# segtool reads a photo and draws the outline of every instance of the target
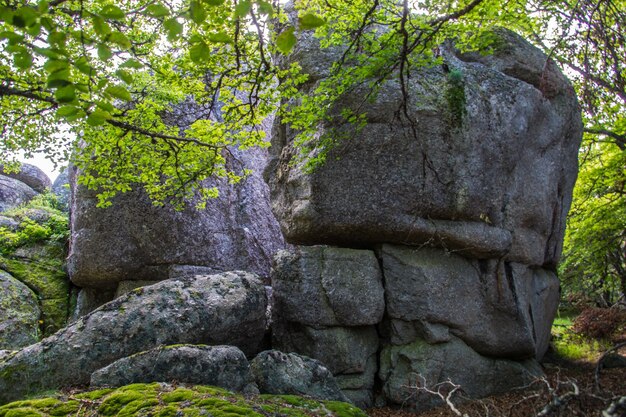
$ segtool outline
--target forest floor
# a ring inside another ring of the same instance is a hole
[[[546,378],[538,380],[526,389],[501,395],[485,398],[480,400],[452,401],[458,412],[457,414],[448,406],[444,406],[424,412],[416,413],[400,409],[378,408],[367,410],[369,417],[456,417],[460,416],[475,417],[530,417],[534,416],[587,417],[603,417],[602,412],[615,400],[626,395],[626,368],[604,368],[599,373],[599,388],[595,388],[596,362],[590,361],[570,361],[549,354],[544,363]],[[626,407],[611,415],[609,416],[626,417]],[[626,355],[626,347],[620,350],[620,355]]]

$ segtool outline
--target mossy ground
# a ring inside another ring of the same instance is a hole
[[[219,388],[202,386],[174,386],[167,384],[153,383],[151,384],[133,384],[120,388],[58,394],[44,398],[32,399],[10,403],[0,407],[0,417],[25,417],[100,416],[107,417],[111,416],[128,417],[140,416],[165,417],[203,417],[238,417],[242,416],[261,417],[310,417],[319,416],[352,417],[367,417],[363,411],[347,403],[331,401],[318,401],[291,395],[264,395],[248,398]]]

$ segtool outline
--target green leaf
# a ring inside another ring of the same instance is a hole
[[[54,72],[48,75],[47,80],[47,84],[48,88],[56,88],[63,87],[69,84],[71,84],[69,80],[70,76],[70,72],[69,68],[64,68],[66,69],[61,69]]]
[[[38,3],[38,11],[41,13],[43,13],[47,11],[49,7],[49,5],[48,1],[44,0],[40,0]]]
[[[217,33],[208,35],[208,40],[215,43],[231,43],[234,41],[233,40],[227,33],[223,32],[219,32]]]
[[[61,58],[61,55],[58,50],[51,48],[33,47],[34,52],[35,52],[40,55],[44,56],[51,59],[57,59]]]
[[[46,72],[50,74],[61,70],[65,70],[69,68],[69,64],[67,61],[61,60],[56,60],[50,59],[44,63],[43,67]]]
[[[15,45],[20,43],[24,41],[24,36],[8,31],[4,31],[0,33],[0,39],[6,39],[8,40],[10,45]]]
[[[207,61],[210,59],[211,53],[210,48],[203,42],[193,44],[190,48],[190,57],[193,62],[198,63],[202,63]]]
[[[132,99],[131,95],[126,88],[120,85],[113,85],[113,86],[106,87],[105,92],[115,98],[120,99],[126,101],[131,101]]]
[[[170,12],[168,8],[159,3],[155,4],[153,4],[147,7],[147,12],[149,16],[156,17],[156,18],[168,16]]]
[[[176,18],[171,18],[164,21],[163,24],[164,27],[167,32],[167,37],[170,42],[173,42],[183,31],[183,25],[178,22]]]
[[[118,69],[116,72],[116,76],[127,84],[131,84],[133,81],[133,77],[131,73],[127,71],[122,69]]]
[[[37,37],[39,34],[41,30],[41,24],[39,23],[34,23],[28,27],[27,32],[30,35],[34,37]]]
[[[96,15],[93,15],[92,18],[93,27],[96,34],[100,36],[100,37],[104,37],[111,33],[111,29],[107,22],[100,16]]]
[[[65,33],[58,31],[54,31],[48,34],[48,41],[52,46],[63,47],[64,47],[66,42],[67,36]]]
[[[0,21],[3,21],[12,24],[14,13],[12,9],[8,7],[2,6],[0,6]]]
[[[128,49],[131,47],[131,43],[127,36],[121,32],[117,31],[111,33],[108,39],[108,41],[115,44],[119,46],[123,49]]]
[[[314,29],[323,25],[326,23],[323,19],[311,13],[307,13],[299,18],[300,28],[304,30]]]
[[[250,12],[251,8],[251,2],[248,0],[240,0],[238,4],[236,5],[235,10],[235,16],[238,17],[243,17],[247,15]]]
[[[114,5],[108,4],[110,5],[106,5],[100,10],[99,15],[107,19],[122,20],[125,18],[125,13],[118,7]]]
[[[127,60],[119,66],[121,67],[119,68],[128,68],[139,69],[143,68],[143,64],[137,60],[132,58]]]
[[[66,105],[61,107],[56,111],[56,116],[65,118],[77,114],[80,109],[78,107],[70,105]]]
[[[280,52],[284,54],[289,54],[297,42],[297,38],[294,34],[294,27],[289,27],[284,30],[281,34],[276,37],[276,45]]]
[[[259,0],[258,2],[257,0],[258,8],[260,13],[263,14],[267,15],[271,17],[274,13],[274,9],[270,2],[266,2],[268,1]]]
[[[190,4],[190,14],[191,18],[196,24],[200,24],[204,22],[207,16],[207,13],[203,6],[201,2],[197,0],[192,0]]]
[[[22,69],[24,70],[28,69],[32,66],[33,62],[33,58],[31,54],[25,50],[23,51],[18,53],[14,55],[14,64],[18,69]]]
[[[97,109],[90,114],[89,115],[87,119],[87,123],[92,126],[99,126],[104,124],[107,120],[111,119],[111,114],[103,110]]]
[[[108,83],[109,82],[107,78],[101,78],[96,86],[98,90],[102,90]]]
[[[88,59],[86,57],[82,56],[75,62],[74,66],[82,73],[86,75],[91,76],[93,72],[93,68],[89,63]]]
[[[220,6],[224,4],[225,0],[203,0],[203,2],[211,6]]]
[[[115,108],[110,102],[104,101],[97,101],[96,104],[99,108],[108,112],[112,112],[116,109]]]
[[[19,27],[25,28],[29,27],[35,23],[39,14],[34,8],[28,6],[19,7],[15,12],[13,16],[13,25]]]
[[[106,61],[110,59],[113,55],[113,54],[111,50],[107,45],[103,44],[99,44],[97,50],[98,56],[102,61]]]
[[[76,99],[76,93],[74,85],[70,84],[65,86],[58,88],[55,93],[55,97],[58,102],[63,103],[70,103]]]
[[[56,27],[56,26],[52,19],[46,16],[44,16],[40,18],[41,25],[49,32],[53,32]]]

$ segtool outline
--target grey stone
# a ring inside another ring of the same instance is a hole
[[[282,319],[312,326],[355,326],[376,324],[381,320],[384,312],[384,290],[382,284],[382,276],[378,262],[372,251],[318,246],[311,247],[296,247],[290,251],[280,251],[275,257],[272,271],[273,307]]]
[[[37,194],[34,190],[22,182],[4,175],[0,175],[0,212],[3,212],[26,203],[36,196]]]
[[[359,390],[355,390],[345,389],[347,390],[342,390],[343,394],[348,398],[349,402],[360,408],[365,409],[370,408],[374,406],[374,398],[373,391],[367,389]]]
[[[78,292],[75,309],[72,313],[70,321],[73,322],[93,311],[99,307],[115,298],[115,292],[110,290],[93,289],[89,288],[83,288]]]
[[[190,344],[231,345],[236,346],[249,356],[257,352],[265,331],[265,315],[267,302],[264,287],[256,275],[237,271],[208,276],[200,276],[186,281],[166,281],[134,291],[104,305],[39,343],[26,347],[4,363],[0,364],[0,404],[20,398],[24,394],[67,386],[89,384],[91,373],[117,360],[158,346],[182,343]]]
[[[393,77],[383,82],[379,93],[369,101],[362,98],[369,92],[364,88],[345,95],[340,105],[361,106],[368,123],[367,128],[355,133],[353,127],[333,119],[320,124],[319,135],[337,131],[354,137],[331,150],[324,163],[311,173],[305,173],[301,164],[294,162],[294,139],[297,133],[276,120],[272,137],[271,159],[266,171],[272,196],[272,205],[287,241],[296,244],[326,244],[356,247],[382,243],[417,245],[426,243],[478,258],[500,258],[533,266],[555,266],[559,259],[566,217],[577,172],[577,152],[582,133],[581,118],[573,88],[553,64],[538,50],[511,33],[493,56],[480,62],[454,53],[442,46],[445,67],[415,68],[408,79],[408,112],[417,125],[396,116],[403,95],[398,79]],[[325,64],[336,56],[336,51],[318,50],[312,37],[303,37],[298,46],[309,56],[302,62],[304,71],[323,77]],[[450,102],[442,92],[455,88],[445,68],[461,73],[464,102]],[[551,81],[549,92],[539,83],[538,74]]]
[[[170,265],[168,268],[168,279],[180,279],[191,278],[197,275],[206,275],[213,274],[221,272],[214,268],[205,266],[193,265]]]
[[[0,350],[7,350],[18,349],[31,344],[36,343],[39,339],[39,321],[41,313],[36,294],[25,285],[0,269]]]
[[[342,391],[349,390],[372,390],[374,387],[375,377],[378,367],[377,355],[372,355],[367,360],[364,371],[360,373],[344,374],[340,374],[336,375],[337,382]]]
[[[115,293],[115,299],[129,292],[137,289],[143,287],[155,284],[161,281],[145,281],[129,280],[127,281],[123,281],[119,282],[118,286]],[[187,277],[190,278],[195,278],[193,277]]]
[[[361,373],[353,374],[339,374],[335,376],[337,383],[345,395],[349,398],[351,403],[363,409],[372,407],[374,395],[373,392],[376,374],[378,369],[378,361],[376,355],[372,355],[367,361],[365,371]]]
[[[323,400],[348,401],[345,395],[343,395],[332,374],[323,364],[314,359],[294,353],[285,353],[275,350],[261,352],[251,362],[252,373],[261,393],[274,394],[292,394],[309,396],[316,399]]]
[[[59,174],[55,180],[52,185],[52,193],[57,196],[59,207],[62,211],[68,212],[71,196],[69,178],[69,173],[72,168],[70,167],[65,167]]]
[[[19,227],[19,222],[12,218],[4,216],[0,216],[0,227],[1,227],[14,231]]]
[[[473,260],[435,248],[414,248],[389,245],[383,245],[380,250],[386,285],[387,314],[392,321],[391,333],[392,343],[404,344],[410,341],[404,328],[410,322],[416,335],[432,343],[447,341],[450,334],[457,336],[479,353],[486,355],[519,358],[544,355],[550,335],[550,326],[555,314],[559,296],[558,282],[553,273],[543,270],[501,260]]]
[[[245,167],[255,171],[238,184],[230,185],[225,181],[207,182],[207,186],[217,186],[221,196],[208,202],[206,210],[198,210],[191,206],[179,212],[170,207],[155,207],[142,191],[135,190],[116,196],[110,208],[102,209],[96,207],[96,194],[76,184],[77,171],[69,173],[72,186],[71,221],[72,234],[68,259],[68,272],[76,286],[115,289],[120,280],[161,280],[169,278],[170,265],[187,265],[208,267],[217,272],[238,269],[254,272],[265,278],[269,276],[271,260],[275,252],[284,247],[283,239],[278,225],[270,209],[268,189],[260,174],[265,164],[267,150],[250,149],[245,151],[230,150]]]
[[[604,357],[602,364],[602,368],[626,368],[626,357],[618,353],[611,353]]]
[[[217,386],[233,391],[242,392],[252,381],[248,360],[241,350],[232,346],[215,346],[176,345],[160,347],[136,354],[116,361],[104,368],[98,370],[91,374],[90,387],[118,387],[134,383],[163,382],[172,382],[197,384]]]
[[[13,178],[25,184],[38,193],[42,193],[51,187],[52,183],[48,176],[40,169],[33,165],[26,163],[22,163],[19,172],[15,173],[6,173],[1,165],[0,168],[0,174],[9,177]]]
[[[14,355],[16,351],[12,350],[0,350],[0,362],[1,362],[5,361]]]
[[[275,322],[273,336],[273,346],[277,349],[284,352],[295,352],[318,360],[324,364],[335,376],[339,374],[356,374],[366,372],[369,359],[376,354],[379,345],[377,332],[374,326],[348,327],[334,327],[317,329],[296,323]]]
[[[464,395],[470,398],[480,398],[509,391],[526,385],[543,374],[538,363],[532,359],[520,362],[503,359],[497,359],[481,356],[456,337],[449,342],[432,345],[420,340],[404,346],[385,346],[381,353],[379,376],[383,384],[383,392],[388,401],[416,411],[425,410],[442,404],[437,397],[419,391],[418,388],[425,384],[430,388],[437,384],[448,380],[462,387]]]

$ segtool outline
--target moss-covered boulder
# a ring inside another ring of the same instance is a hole
[[[46,193],[37,196],[27,204],[1,213],[5,221],[0,224],[0,268],[24,284],[35,293],[41,310],[40,333],[45,337],[65,326],[70,308],[70,282],[64,268],[66,252],[65,246],[69,235],[68,215],[58,210],[58,204],[54,195]]]
[[[265,289],[258,276],[240,270],[207,276],[201,276],[179,281],[167,280],[151,286],[136,289],[104,305],[38,343],[26,347],[4,362],[0,362],[0,404],[20,399],[27,395],[52,389],[80,386],[89,384],[92,373],[122,358],[163,345],[182,344],[231,345],[239,347],[246,355],[252,356],[260,350],[266,327],[267,298]]]
[[[255,417],[268,417],[272,416],[296,417],[331,416],[340,417],[367,417],[363,411],[349,404],[335,401],[317,401],[291,395],[280,396],[268,395],[247,398],[219,388],[204,386],[179,386],[157,383],[150,384],[135,384],[116,389],[103,389],[80,393],[58,394],[47,397],[10,403],[0,407],[0,417],[33,416],[43,417],[82,416],[116,416],[121,417],[144,416],[165,417],[190,416],[236,417],[240,416]]]
[[[17,349],[37,342],[39,330],[38,322],[41,313],[38,304],[36,296],[30,289],[7,273],[0,270],[0,349]]]

